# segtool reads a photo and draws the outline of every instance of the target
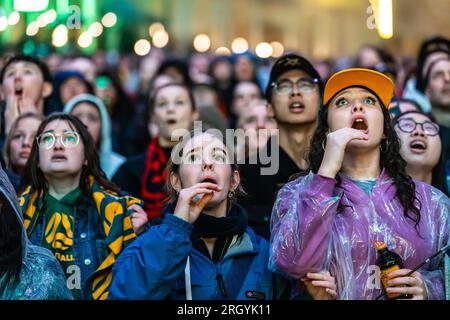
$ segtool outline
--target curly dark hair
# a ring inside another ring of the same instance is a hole
[[[385,138],[381,141],[381,148],[380,167],[386,170],[387,174],[393,179],[396,190],[396,197],[400,202],[403,208],[403,212],[406,218],[413,221],[416,229],[417,229],[421,219],[421,202],[416,196],[416,187],[411,177],[407,175],[405,170],[406,166],[406,162],[401,156],[399,152],[400,148],[400,142],[392,124],[390,116],[386,107],[380,102],[384,120],[384,128],[383,130]],[[308,160],[309,167],[307,172],[311,171],[317,173],[321,165],[324,154],[323,146],[326,141],[329,128],[327,120],[329,102],[326,106],[322,106],[319,112],[318,126],[311,140],[310,149]],[[336,178],[339,186],[340,180],[338,175]]]
[[[113,183],[107,179],[106,175],[100,167],[98,151],[94,144],[93,140],[85,125],[77,118],[71,114],[63,113],[53,113],[41,123],[36,134],[37,137],[42,134],[47,125],[51,122],[58,120],[66,121],[72,129],[78,133],[84,145],[85,158],[87,161],[87,165],[83,165],[80,180],[80,188],[85,192],[90,191],[89,177],[93,177],[96,182],[106,189],[119,194],[119,188]],[[33,191],[43,192],[48,192],[48,183],[44,175],[39,166],[39,155],[38,144],[34,142],[22,176],[21,183],[18,191],[23,192],[30,185]]]

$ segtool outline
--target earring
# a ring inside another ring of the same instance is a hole
[[[325,152],[325,144],[326,140],[325,138],[322,142],[322,148]]]
[[[234,191],[230,191],[228,194],[228,198],[231,199],[235,196],[235,192]]]

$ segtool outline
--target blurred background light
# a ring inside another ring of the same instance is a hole
[[[233,39],[231,46],[233,52],[236,53],[243,53],[248,50],[248,44],[247,40],[241,37],[240,37]]]

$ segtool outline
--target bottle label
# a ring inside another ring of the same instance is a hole
[[[390,280],[391,280],[388,276],[390,273],[396,270],[398,270],[401,268],[397,265],[396,265],[387,269],[381,270],[380,275],[381,275],[381,279],[383,286],[385,289],[389,287],[388,282]],[[402,294],[398,293],[388,293],[387,295],[389,299],[394,299],[400,296]]]

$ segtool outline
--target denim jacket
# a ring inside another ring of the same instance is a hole
[[[80,198],[74,209],[73,238],[73,253],[76,265],[79,269],[81,291],[84,299],[91,296],[91,285],[89,285],[92,281],[91,276],[100,265],[107,255],[107,248],[105,244],[105,240],[106,236],[101,227],[99,215],[95,211],[95,207],[91,200],[89,202],[88,211],[80,210]],[[41,245],[44,239],[46,226],[43,212],[39,217],[36,225],[29,236],[31,242],[37,245]]]
[[[133,230],[130,216],[132,212],[128,208],[133,204],[142,205],[142,201],[127,195],[120,195],[103,188],[93,181],[91,184],[92,190],[91,194],[81,196],[74,209],[73,236],[73,252],[75,260],[75,264],[79,269],[74,271],[79,273],[80,281],[79,281],[83,299],[98,299],[103,300],[108,297],[112,274],[112,267],[121,252],[134,241],[136,235]],[[42,243],[46,227],[42,208],[44,196],[28,188],[20,197],[20,203],[24,217],[24,224],[27,230],[31,242],[38,245]]]

